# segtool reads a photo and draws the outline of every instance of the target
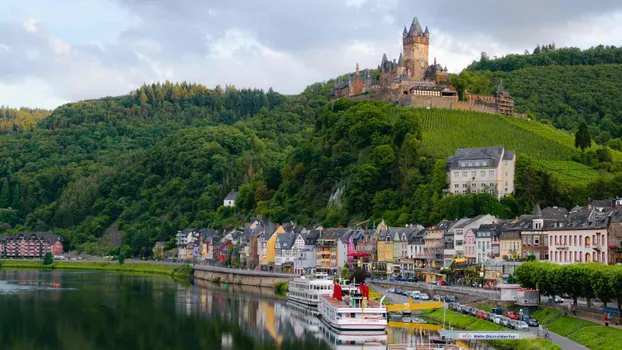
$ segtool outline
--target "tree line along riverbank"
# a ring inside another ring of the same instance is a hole
[[[143,273],[165,275],[177,278],[191,278],[193,273],[193,268],[188,265],[171,265],[151,263],[128,263],[120,264],[117,262],[74,262],[56,261],[49,265],[44,265],[43,261],[35,260],[0,260],[0,268],[21,269],[60,269],[67,270],[71,269],[88,270],[100,270]]]

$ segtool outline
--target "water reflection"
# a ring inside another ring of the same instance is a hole
[[[197,285],[183,285],[163,277],[100,272],[1,270],[0,275],[0,341],[3,349],[133,349],[297,349],[386,349],[388,344],[406,343],[416,344],[427,340],[429,334],[410,324],[393,324],[386,334],[373,334],[362,337],[335,333],[324,327],[320,320],[311,313],[275,297],[271,290],[227,285],[214,285],[199,281]]]

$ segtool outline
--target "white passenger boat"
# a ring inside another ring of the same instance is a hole
[[[326,295],[332,295],[333,282],[328,279],[328,275],[325,273],[314,273],[311,278],[302,277],[295,279],[290,282],[287,297],[288,301],[310,308],[317,308],[321,296]]]
[[[354,331],[342,332],[334,330],[326,325],[322,322],[320,328],[326,342],[330,345],[332,350],[387,350],[388,337],[385,331],[370,332],[368,331]]]
[[[364,285],[358,286],[358,290],[350,291],[344,291],[340,284],[333,284],[333,295],[321,295],[318,309],[321,319],[329,326],[338,331],[384,331],[387,326],[387,313],[386,308],[382,305],[383,297],[380,303],[373,300],[369,300],[369,287]]]

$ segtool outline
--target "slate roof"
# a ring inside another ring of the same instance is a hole
[[[426,229],[422,229],[413,234],[409,237],[408,244],[423,245],[424,243],[424,239],[426,231]]]
[[[34,234],[38,240],[39,239],[44,240],[53,245],[57,240],[63,241],[62,237],[54,235],[48,232],[22,232],[17,235],[8,235],[0,237],[1,241],[4,242],[11,240],[18,240],[22,237],[28,241]]]
[[[448,158],[448,165],[450,169],[461,169],[466,167],[459,167],[459,161],[470,160],[490,160],[492,161],[490,165],[479,165],[486,168],[493,167],[497,167],[502,159],[502,154],[505,149],[502,145],[497,147],[473,148],[458,148],[455,155]],[[510,160],[514,158],[515,152],[506,150],[502,160]],[[476,166],[470,166],[467,168],[476,168]]]
[[[231,191],[225,198],[225,200],[231,200],[235,201],[236,200],[238,196],[238,192],[236,191]]]
[[[520,232],[518,231],[504,231],[500,233],[500,239],[520,239]]]
[[[352,231],[352,229],[350,228],[330,228],[325,230],[324,231],[318,239],[318,240],[322,240],[327,239],[325,240],[336,239],[341,239],[344,235],[346,238],[347,242],[347,238]]]
[[[298,235],[294,233],[282,233],[284,234],[280,234],[277,236],[277,240],[281,246],[281,249],[291,249],[294,244],[296,239]]]

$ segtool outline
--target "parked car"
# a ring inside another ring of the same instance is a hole
[[[475,316],[475,317],[485,320],[489,319],[488,318],[488,313],[482,310],[477,310]]]
[[[529,327],[527,323],[523,321],[517,320],[513,320],[513,328],[517,330],[524,331],[529,331]]]
[[[520,316],[518,313],[510,311],[507,311],[505,315],[507,317],[513,320],[520,320],[521,317]]]
[[[503,310],[500,308],[498,307],[491,310],[491,311],[496,314],[499,315],[503,315]]]
[[[458,311],[459,313],[461,305],[458,303],[450,302],[448,305],[449,310]]]
[[[388,289],[388,292],[393,293],[397,292],[396,291],[396,289],[395,288],[392,288]]]
[[[564,299],[561,297],[557,295],[555,297],[555,303],[564,303]]]
[[[491,313],[489,314],[489,318],[488,320],[496,324],[499,324],[500,322],[500,318],[503,317],[497,314]]]
[[[471,316],[476,316],[476,314],[479,310],[476,308],[471,308],[470,313]]]
[[[437,281],[433,280],[432,280],[427,283],[431,285],[436,285],[437,283]]]
[[[447,295],[446,297],[445,295],[445,300],[448,302],[454,302],[454,303],[458,302],[458,298],[455,296],[451,295]]]
[[[443,301],[442,297],[438,295],[433,295],[432,300],[435,301]]]
[[[409,282],[416,282],[419,280],[415,277],[410,277],[406,280]]]
[[[529,327],[539,327],[539,322],[535,319],[531,317],[524,317],[523,320]]]
[[[505,327],[510,327],[510,319],[504,316],[500,316],[502,317],[499,317],[499,322],[498,324]]]
[[[466,305],[462,305],[460,309],[460,312],[463,314],[470,314],[471,312],[472,307],[471,309],[471,307]]]
[[[438,282],[438,285],[441,286],[447,286],[449,285],[446,281],[442,280]]]
[[[428,295],[424,293],[420,293],[422,294],[419,294],[419,299],[422,300],[428,300],[430,299]]]

